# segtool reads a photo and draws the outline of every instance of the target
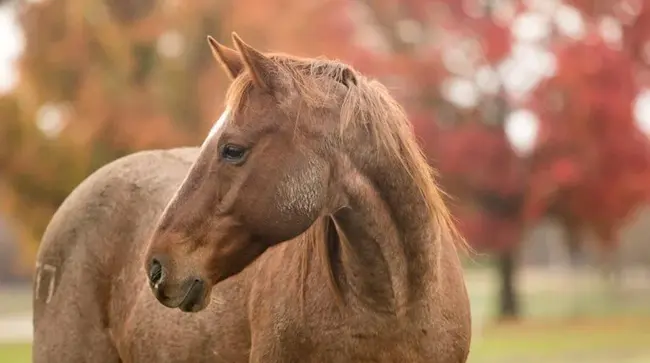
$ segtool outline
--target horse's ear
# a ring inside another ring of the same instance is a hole
[[[212,37],[208,35],[207,39],[212,51],[212,54],[224,69],[231,79],[236,78],[244,69],[244,65],[240,54],[235,50],[219,43]]]
[[[255,85],[269,92],[274,91],[274,85],[277,81],[279,74],[278,65],[271,59],[244,42],[234,31],[232,36],[235,46],[241,55],[243,60],[244,66],[249,72]]]

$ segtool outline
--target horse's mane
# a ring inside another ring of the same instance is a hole
[[[382,154],[395,157],[406,171],[420,192],[428,208],[434,231],[435,242],[440,250],[442,240],[452,241],[458,251],[466,252],[470,249],[457,229],[444,199],[445,195],[436,182],[436,173],[428,163],[417,142],[411,125],[404,110],[380,82],[366,77],[354,71],[347,64],[321,58],[302,58],[279,53],[267,54],[284,72],[289,75],[305,104],[312,107],[323,107],[340,101],[340,95],[330,89],[328,85],[333,85],[332,79],[345,83],[351,75],[354,79],[354,84],[349,84],[348,91],[341,106],[340,133],[345,133],[348,129],[363,128],[373,135],[377,148],[383,150]],[[305,275],[313,252],[328,267],[327,274],[330,286],[340,299],[340,294],[332,264],[332,234],[336,233],[340,243],[344,244],[348,242],[341,234],[331,217],[327,216],[319,219],[303,236],[308,245],[306,259],[303,268]],[[252,84],[252,79],[246,71],[234,79],[227,93],[226,102],[236,113]],[[437,258],[442,257],[439,252]]]

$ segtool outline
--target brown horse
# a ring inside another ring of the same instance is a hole
[[[470,342],[470,311],[457,250],[463,245],[403,111],[383,86],[340,62],[261,53],[234,36],[236,51],[208,38],[215,56],[233,80],[226,101],[226,109],[201,148],[140,152],[109,164],[84,181],[63,204],[47,228],[38,257],[39,266],[34,288],[34,362],[415,362],[460,363],[467,360]]]

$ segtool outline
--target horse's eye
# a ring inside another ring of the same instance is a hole
[[[227,144],[222,147],[221,152],[221,156],[224,161],[235,164],[241,164],[244,160],[248,150],[244,147],[232,144]]]

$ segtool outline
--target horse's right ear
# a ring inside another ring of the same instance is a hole
[[[282,73],[277,64],[270,58],[246,43],[233,31],[232,38],[236,48],[243,60],[244,66],[249,73],[255,85],[264,90],[272,93],[278,96],[285,84],[281,75]]]
[[[236,78],[244,69],[244,63],[240,54],[240,53],[233,49],[223,45],[218,42],[212,37],[208,35],[207,40],[210,45],[213,55],[228,74],[231,79]]]

